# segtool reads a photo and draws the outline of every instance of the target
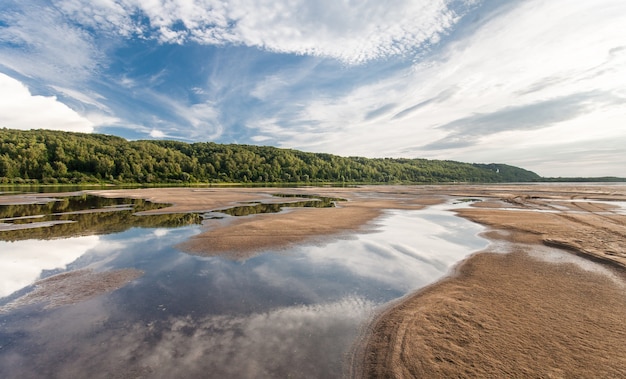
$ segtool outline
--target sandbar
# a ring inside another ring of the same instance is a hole
[[[50,309],[65,305],[73,304],[88,300],[102,294],[114,291],[124,286],[130,282],[142,276],[144,272],[133,269],[121,269],[102,272],[98,272],[88,269],[81,269],[62,273],[37,281],[33,290],[1,307],[0,308],[0,313],[30,304],[43,303],[45,309]]]
[[[367,186],[343,188],[323,187],[288,188],[165,188],[88,191],[101,196],[140,198],[173,205],[150,213],[208,212],[249,203],[298,201],[302,199],[272,197],[274,193],[343,198],[334,208],[294,208],[278,213],[204,221],[202,232],[178,246],[181,250],[198,255],[221,255],[233,259],[245,259],[268,249],[279,249],[301,243],[316,243],[373,227],[378,216],[388,209],[418,209],[452,199],[480,200],[458,211],[458,215],[490,227],[484,235],[494,243],[485,251],[479,252],[459,264],[453,273],[441,281],[399,300],[374,317],[366,329],[351,359],[350,376],[383,378],[422,377],[626,377],[626,243],[626,185],[503,184],[493,185]],[[586,270],[573,263],[544,260],[548,248],[595,262],[612,274]]]
[[[457,212],[462,216],[491,227],[485,236],[493,241],[492,247],[463,261],[451,276],[397,302],[375,317],[355,350],[350,376],[359,378],[514,377],[579,378],[626,377],[626,258],[626,214],[618,205],[623,203],[625,186],[521,186],[462,191],[465,196],[482,196],[487,200]],[[587,263],[599,262],[593,271],[572,263],[567,259],[550,261],[550,246],[559,248],[560,254],[573,254],[583,257]]]

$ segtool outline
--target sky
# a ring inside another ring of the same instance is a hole
[[[626,28],[626,2],[622,0],[314,0],[1,0],[0,5],[0,127],[15,129],[49,129],[118,135],[130,140],[152,139],[264,145],[349,156],[442,159],[476,163],[504,163],[523,167],[544,176],[626,176]]]

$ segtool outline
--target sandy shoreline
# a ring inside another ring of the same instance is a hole
[[[626,290],[626,211],[619,206],[626,204],[626,185],[529,185],[379,186],[344,188],[164,188],[88,191],[101,196],[140,198],[173,205],[150,213],[208,212],[253,202],[280,203],[302,199],[272,197],[276,193],[326,196],[347,199],[335,208],[294,208],[282,213],[204,221],[204,231],[178,246],[181,250],[198,255],[224,255],[234,259],[246,259],[265,250],[285,248],[295,244],[322,242],[360,230],[366,230],[386,209],[418,209],[454,198],[482,199],[471,207],[459,210],[458,215],[490,227],[485,236],[494,242],[492,249],[474,255],[458,266],[456,274],[403,299],[375,318],[354,360],[353,377],[626,377]],[[613,276],[586,270],[571,263],[551,263],[544,260],[551,254],[545,246],[556,247],[601,263]],[[23,201],[36,201],[30,195]]]
[[[626,310],[625,281],[621,274],[621,286],[605,275],[587,272],[571,263],[547,263],[529,256],[521,247],[508,254],[480,253],[468,258],[458,269],[457,273],[404,299],[378,316],[369,328],[370,332],[360,350],[351,376],[362,378],[393,378],[498,377],[517,378],[536,377],[617,378],[626,376],[626,326],[622,320]]]
[[[505,242],[493,252],[489,250],[475,254],[459,265],[455,274],[404,299],[376,317],[354,358],[351,376],[360,378],[449,377],[626,377],[626,323],[622,322],[626,311],[626,215],[619,208],[609,204],[596,202],[588,198],[623,201],[624,193],[616,188],[551,188],[547,190],[520,191],[489,196],[490,200],[457,212],[462,216],[493,228],[484,235],[493,241]],[[596,272],[591,272],[571,263],[549,263],[550,251],[543,245],[565,248],[564,257],[573,253],[603,264]]]
[[[241,219],[228,224],[210,226],[209,230],[185,243],[182,248],[196,254],[234,254],[233,258],[244,259],[263,249],[281,247],[356,230],[369,224],[385,209],[416,209],[445,201],[448,197],[482,199],[471,207],[457,211],[460,216],[490,227],[485,236],[495,242],[496,250],[475,254],[459,265],[455,274],[403,299],[375,318],[354,358],[351,376],[372,378],[441,377],[626,377],[626,294],[626,214],[619,205],[626,201],[626,186],[608,185],[463,185],[455,186],[329,188],[291,189],[287,192],[346,198],[348,202],[335,209],[296,209],[280,215],[265,215]],[[613,276],[585,270],[571,263],[547,263],[545,246],[554,246],[598,262],[612,269]],[[255,190],[244,190],[239,196],[249,201]]]

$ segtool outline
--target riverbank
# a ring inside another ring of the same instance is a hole
[[[492,188],[487,201],[459,211],[459,215],[491,227],[491,231],[484,234],[494,242],[485,252],[478,253],[459,265],[455,274],[408,297],[380,314],[372,323],[355,359],[352,376],[369,378],[432,377],[626,377],[626,324],[622,321],[626,310],[626,216],[623,209],[624,187],[557,187],[548,186],[501,192]],[[468,195],[477,196],[476,191],[467,191]]]
[[[566,378],[614,378],[626,376],[626,326],[622,317],[626,312],[625,280],[623,274],[619,282],[605,273],[591,273],[572,263],[548,263],[528,255],[526,248],[517,247],[510,254],[482,253],[470,258],[461,265],[457,274],[423,290],[383,313],[373,323],[354,376],[366,378],[524,377]]]
[[[626,311],[625,279],[626,255],[626,185],[533,185],[383,186],[332,188],[183,188],[89,191],[95,194],[113,197],[135,197],[174,205],[150,213],[205,212],[257,202],[280,203],[304,199],[271,197],[275,193],[310,196],[314,195],[347,199],[334,208],[294,208],[282,213],[206,220],[202,232],[179,245],[182,250],[202,256],[224,255],[231,258],[244,260],[267,249],[278,249],[302,243],[322,242],[366,229],[387,209],[418,209],[454,198],[473,201],[472,206],[458,210],[459,215],[490,227],[484,235],[493,242],[490,248],[460,264],[454,275],[403,299],[377,317],[371,326],[356,361],[362,362],[352,374],[359,377],[457,377],[461,376],[526,377],[626,377],[626,330],[622,319]],[[572,261],[578,255],[585,259]],[[29,194],[22,201],[32,200]],[[601,264],[584,265],[593,261]]]

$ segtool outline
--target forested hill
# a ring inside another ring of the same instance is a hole
[[[311,183],[338,182],[366,183],[501,182],[523,182],[541,179],[536,173],[519,168],[502,164],[473,164],[449,161],[418,159],[372,159],[357,157],[344,157],[263,146],[205,143],[186,143],[174,141],[128,141],[120,137],[98,134],[88,134],[43,130],[21,130],[0,129],[0,183],[75,183],[98,182],[125,183]]]

